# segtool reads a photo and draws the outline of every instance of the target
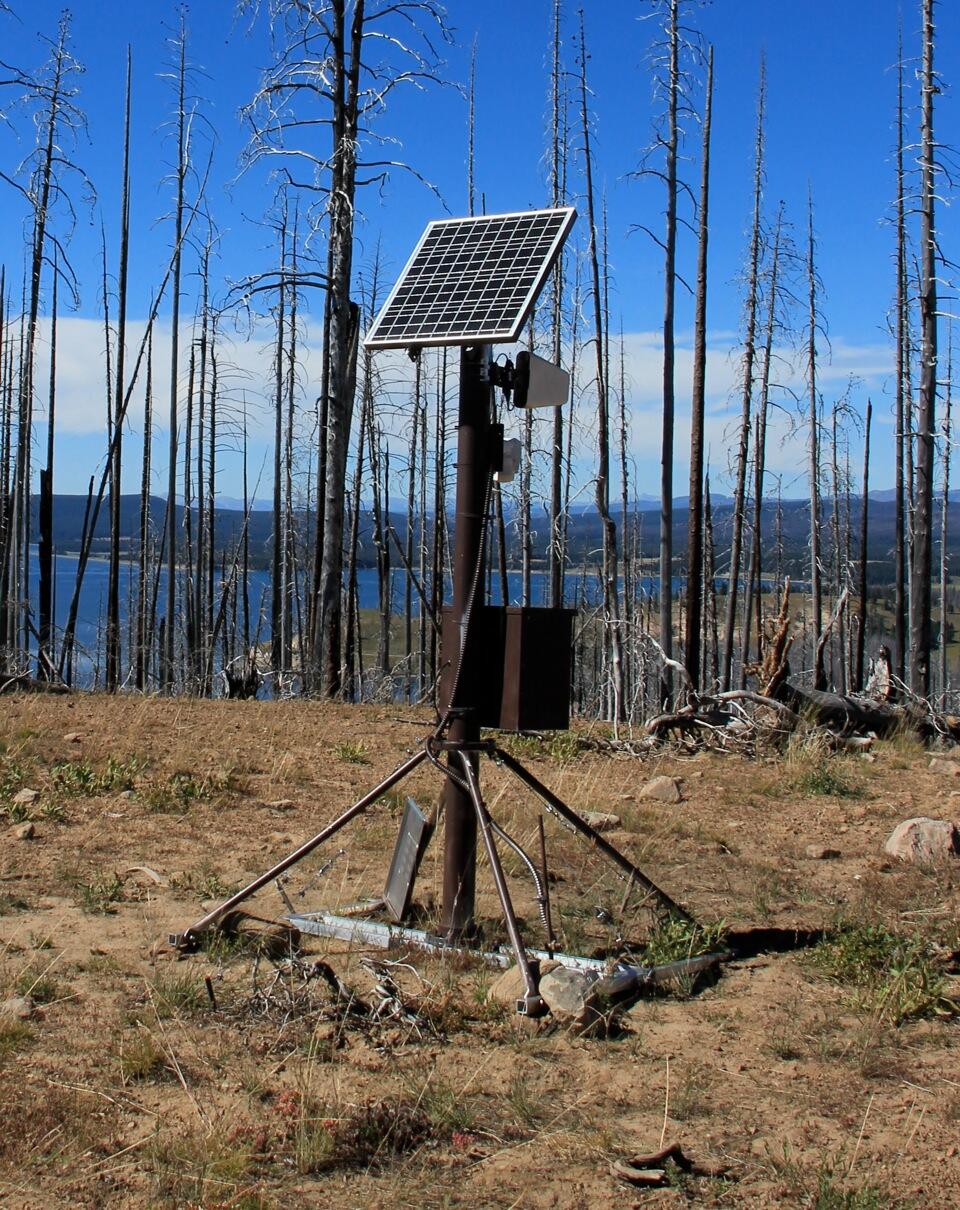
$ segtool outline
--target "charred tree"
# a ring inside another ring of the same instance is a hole
[[[703,612],[703,529],[704,429],[706,374],[706,318],[709,223],[710,144],[711,136],[713,81],[713,46],[708,51],[707,79],[704,108],[699,205],[698,249],[694,331],[694,351],[691,414],[685,639],[685,663],[692,685],[699,689],[701,682],[701,632]]]
[[[923,42],[921,75],[920,224],[920,311],[921,345],[915,464],[915,495],[913,515],[913,556],[911,568],[910,615],[910,687],[920,697],[929,697],[931,685],[930,672],[932,641],[931,608],[933,485],[934,469],[934,437],[937,381],[937,306],[935,196],[934,94],[940,88],[934,70],[934,0],[922,0]]]

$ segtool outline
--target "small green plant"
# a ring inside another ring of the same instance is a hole
[[[150,1033],[144,1029],[140,1029],[121,1042],[119,1063],[121,1080],[124,1084],[136,1081],[143,1081],[156,1077],[163,1071],[165,1064],[165,1056]]]
[[[109,756],[102,770],[98,771],[86,760],[60,762],[53,765],[50,771],[50,782],[54,795],[61,798],[88,797],[134,788],[137,775],[144,769],[145,762],[136,757],[123,759]]]
[[[30,819],[30,811],[27,805],[20,803],[7,803],[4,807],[4,812],[8,820],[12,824],[22,823]]]
[[[827,761],[823,761],[802,770],[794,779],[794,786],[800,792],[808,795],[843,798],[856,798],[861,796],[861,788],[851,780],[841,768],[833,765]]]
[[[40,813],[42,817],[51,822],[61,823],[65,821],[66,817],[65,809],[61,803],[55,800],[51,800],[43,803],[40,807]]]
[[[33,1037],[33,1031],[28,1022],[16,1019],[0,1018],[0,1064],[13,1055],[19,1052]]]
[[[194,1015],[208,1006],[209,1000],[203,984],[194,976],[188,974],[178,975],[163,972],[147,983],[149,999],[161,1019],[185,1015]]]
[[[146,768],[146,761],[135,756],[129,757],[125,759],[109,756],[104,769],[99,775],[98,780],[99,787],[102,792],[106,792],[133,789],[138,775]]]
[[[50,782],[54,793],[61,797],[81,797],[93,795],[96,791],[96,775],[91,765],[86,760],[56,763],[50,768]]]
[[[881,1019],[897,1024],[911,1018],[954,1015],[960,1010],[960,1005],[948,995],[945,975],[929,943],[918,935],[904,935],[891,932],[878,924],[863,927],[853,926],[840,929],[810,952],[810,962],[828,978],[853,989],[855,1003]]]
[[[547,751],[551,758],[561,764],[569,763],[579,755],[582,747],[580,738],[576,733],[569,731],[560,731],[552,734],[547,745]]]
[[[710,1105],[709,1093],[711,1080],[709,1068],[695,1061],[684,1073],[681,1079],[676,1082],[671,1092],[669,1108],[670,1116],[677,1121],[686,1121],[692,1118],[703,1115],[709,1111]]]
[[[541,736],[533,734],[522,734],[502,733],[497,736],[497,744],[516,759],[534,759],[542,756],[544,751],[544,742]]]
[[[6,801],[13,797],[25,784],[28,774],[26,765],[11,754],[4,754],[0,759],[0,801]]]
[[[865,1184],[854,1188],[838,1177],[836,1164],[829,1158],[822,1163],[817,1175],[817,1184],[811,1204],[814,1210],[883,1210],[892,1204],[890,1198],[875,1186]]]
[[[240,1205],[234,1198],[249,1187],[249,1173],[254,1159],[246,1147],[219,1134],[211,1135],[207,1130],[185,1133],[182,1129],[170,1134],[157,1136],[148,1147],[146,1154],[160,1204],[177,1206]]]
[[[354,742],[342,741],[334,745],[334,754],[340,761],[353,764],[368,764],[364,740]]]
[[[117,873],[99,876],[86,883],[81,883],[79,887],[79,904],[85,912],[97,914],[109,914],[115,911],[115,905],[122,900],[124,883]]]
[[[28,968],[19,975],[15,982],[15,987],[18,995],[30,997],[36,1004],[49,1004],[63,995],[64,990],[57,980],[46,973],[36,975]]]
[[[718,951],[724,948],[726,925],[722,922],[711,925],[702,925],[694,921],[675,916],[670,916],[659,921],[656,928],[647,939],[642,955],[643,963],[653,966],[661,965]]]
[[[455,1133],[469,1133],[475,1131],[481,1118],[476,1103],[445,1084],[431,1081],[416,1093],[416,1100],[429,1121],[434,1132],[439,1135],[449,1136]]]
[[[141,795],[148,809],[158,812],[173,811],[184,814],[194,803],[210,801],[234,788],[233,779],[229,772],[198,776],[187,771],[175,771],[165,781],[152,783]]]
[[[174,890],[189,892],[196,895],[201,899],[222,899],[227,897],[233,888],[221,878],[218,872],[208,864],[205,863],[174,875],[169,882]]]
[[[543,1100],[538,1088],[532,1087],[528,1073],[517,1069],[511,1079],[507,1097],[514,1123],[521,1129],[533,1129],[540,1123],[543,1115]]]

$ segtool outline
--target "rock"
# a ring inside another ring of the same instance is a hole
[[[33,839],[35,835],[35,825],[31,822],[27,822],[16,826],[13,830],[13,834],[15,839],[23,841],[27,841]]]
[[[805,854],[808,859],[815,860],[826,860],[837,859],[841,857],[841,852],[837,849],[816,844],[806,845]]]
[[[876,763],[877,759],[876,754],[871,752],[862,752],[860,755],[860,759],[865,762],[873,764]]]
[[[928,769],[932,772],[938,773],[953,778],[960,777],[960,763],[954,760],[938,757],[932,757],[929,762]]]
[[[32,1015],[35,1007],[32,999],[28,996],[15,996],[0,1002],[0,1018],[25,1020]]]
[[[604,832],[614,830],[621,826],[621,817],[615,814],[600,812],[585,812],[583,817],[588,824],[597,832]]]
[[[594,972],[581,971],[561,966],[544,975],[540,982],[540,992],[558,1023],[581,1033],[602,1027],[610,1013],[610,989],[606,980]]]
[[[270,809],[281,811],[293,809],[295,805],[294,801],[289,799],[277,799],[279,800],[268,801],[263,803],[264,806]]]
[[[554,1014],[565,1014],[569,1016],[581,1016],[593,1000],[592,991],[599,978],[598,973],[581,971],[561,966],[541,978],[540,992]]]
[[[491,985],[487,994],[489,999],[515,1010],[517,1000],[523,997],[526,991],[519,967],[515,964],[500,975]],[[557,968],[560,964],[550,961],[543,961],[541,965],[541,978]]]
[[[918,863],[930,863],[960,856],[960,832],[954,822],[918,817],[900,823],[888,839],[884,847],[886,853],[903,861]]]
[[[674,777],[662,775],[654,778],[640,790],[639,798],[652,799],[667,803],[678,803],[682,801],[681,784],[679,779]]]
[[[12,802],[17,805],[30,805],[37,801],[40,795],[39,791],[35,789],[25,787],[18,791],[12,798]]]
[[[63,741],[67,743],[78,744],[82,742],[83,737],[81,733],[77,732],[69,732],[63,736]]]

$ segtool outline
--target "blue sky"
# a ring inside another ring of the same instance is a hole
[[[842,392],[851,371],[860,379],[851,396],[859,408],[870,392],[877,411],[876,486],[891,483],[892,348],[885,327],[893,286],[891,217],[898,6],[895,0],[806,0],[802,3],[717,0],[692,15],[716,56],[710,274],[712,458],[720,473],[726,465],[722,434],[737,410],[735,341],[743,307],[738,278],[747,238],[758,63],[764,50],[769,75],[765,212],[771,218],[782,198],[794,223],[803,226],[808,185],[813,191],[826,316],[833,347],[833,364],[823,369],[825,400]],[[73,49],[86,68],[79,100],[88,115],[89,134],[75,150],[100,197],[93,210],[80,204],[71,247],[82,290],[81,306],[63,329],[63,455],[57,467],[57,490],[81,490],[103,451],[102,405],[98,402],[100,226],[104,222],[114,272],[124,60],[128,42],[134,56],[133,256],[129,312],[142,319],[168,256],[170,185],[161,183],[173,151],[163,127],[172,105],[171,85],[159,77],[170,61],[165,41],[177,20],[175,5],[80,1],[73,7]],[[639,0],[585,0],[597,183],[607,193],[614,328],[628,332],[633,451],[640,491],[656,492],[658,330],[663,286],[660,251],[634,225],[661,225],[662,192],[653,181],[630,179],[649,138],[654,111],[647,55],[655,30]],[[488,211],[520,209],[545,202],[544,135],[547,116],[550,0],[452,0],[447,9],[456,41],[443,49],[449,80],[466,83],[473,37],[478,41],[476,179]],[[251,97],[269,53],[263,23],[238,22],[230,0],[208,0],[188,11],[190,59],[204,69],[193,77],[201,108],[217,132],[209,202],[221,230],[217,278],[232,281],[269,263],[268,237],[259,223],[273,190],[260,169],[236,179],[244,136],[236,111]],[[452,214],[466,211],[466,104],[454,86],[400,94],[380,128],[403,144],[399,154],[436,185]],[[362,270],[379,242],[388,279],[398,270],[427,220],[444,213],[434,194],[400,172],[381,193],[364,196],[358,263]],[[60,7],[45,0],[12,0],[16,20],[0,16],[1,58],[30,67],[45,55],[37,33],[53,34]],[[22,262],[22,203],[0,184],[0,258],[16,281]],[[686,480],[684,404],[688,394],[690,303],[681,296],[677,481]],[[939,5],[939,66],[948,85],[957,73],[960,5]],[[0,129],[0,167],[9,171],[29,146],[32,130],[14,108],[11,127]],[[802,458],[784,423],[779,469],[788,495]],[[956,126],[956,106],[949,86],[937,99],[939,137],[950,142]],[[918,52],[919,3],[902,5],[907,54]],[[236,355],[253,376],[243,387],[256,411],[258,352],[249,347]],[[942,240],[949,255],[957,225],[952,211],[940,207]],[[680,271],[692,281],[695,249],[689,236],[680,242]],[[564,39],[571,67],[577,11],[566,3]],[[688,139],[687,177],[697,180],[698,130]],[[915,131],[917,90],[910,71],[907,117]],[[0,93],[0,108],[10,108],[10,90]],[[268,449],[262,434],[254,448]]]

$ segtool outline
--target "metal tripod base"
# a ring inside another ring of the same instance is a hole
[[[484,754],[508,769],[540,799],[550,811],[560,817],[618,867],[631,885],[642,886],[664,912],[691,922],[690,915],[625,856],[510,755],[491,741],[460,743],[449,741],[435,746],[448,752],[451,765],[455,758],[463,771],[462,781],[469,794],[497,890],[512,949],[524,983],[524,996],[517,1001],[517,1011],[535,1018],[550,1011],[539,993],[539,956],[533,956],[523,944],[493,833],[494,825],[481,793],[471,754]],[[429,741],[370,791],[317,834],[182,933],[170,935],[170,944],[183,951],[197,948],[204,933],[218,924],[229,912],[278,877],[361,814],[428,758],[447,777],[454,771],[443,767],[434,755]],[[292,923],[321,916],[291,916]]]

